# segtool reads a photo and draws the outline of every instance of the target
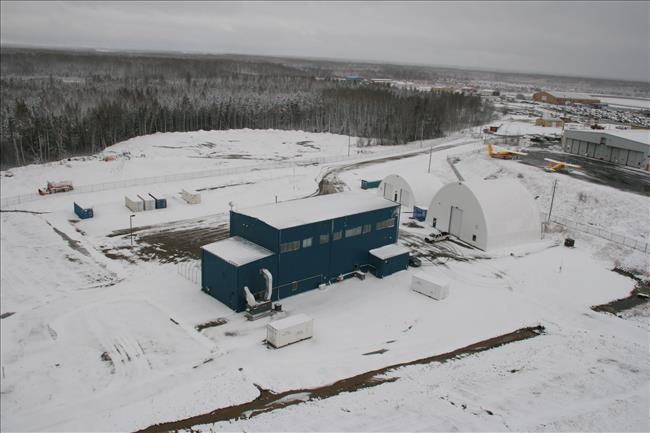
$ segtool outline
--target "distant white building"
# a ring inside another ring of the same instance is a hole
[[[443,185],[436,176],[426,173],[404,173],[400,174],[392,174],[385,177],[381,182],[378,188],[378,195],[392,201],[400,203],[404,208],[410,208],[417,206],[424,209],[428,208],[431,201],[434,196]]]
[[[433,197],[427,212],[426,223],[442,231],[447,231],[461,240],[482,250],[490,250],[538,241],[541,237],[541,225],[539,211],[533,198],[518,181],[511,179],[496,179],[498,180],[456,182],[445,185]]]
[[[629,130],[607,129],[603,130],[577,129],[565,129],[562,139],[562,144],[565,152],[588,157],[650,171],[650,130],[633,129]]]

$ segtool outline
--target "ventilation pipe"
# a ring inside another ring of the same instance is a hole
[[[257,303],[257,302],[247,286],[244,286],[244,290],[247,303],[250,307],[254,307]]]
[[[264,278],[266,283],[265,300],[268,301],[272,300],[271,299],[272,293],[272,285],[273,279],[272,275],[268,269],[264,268],[260,270],[260,272]]]

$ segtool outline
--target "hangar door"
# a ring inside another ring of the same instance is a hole
[[[449,233],[458,237],[461,235],[462,224],[463,210],[460,208],[452,205],[451,210],[449,228]]]

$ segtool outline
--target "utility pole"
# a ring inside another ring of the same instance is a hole
[[[351,143],[350,132],[348,129],[348,158],[350,155],[350,149]]]
[[[547,221],[547,223],[550,223],[550,220],[553,206],[555,193],[556,190],[557,180],[556,178],[553,185],[552,196]]]
[[[132,218],[136,216],[133,214],[131,215],[130,216],[130,241],[132,247],[133,245],[133,233]]]
[[[430,148],[429,158],[428,169],[428,173],[430,173],[431,164],[432,158],[432,150],[433,146],[431,143]]]
[[[420,146],[422,149],[423,145],[423,135],[424,123],[424,119],[421,124],[421,135]]]

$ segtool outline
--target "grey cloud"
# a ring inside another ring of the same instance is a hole
[[[650,81],[650,4],[646,2],[463,2],[189,2],[92,2],[1,2],[0,39],[2,43],[39,45],[44,46],[163,50],[326,57],[468,67],[604,77]]]

